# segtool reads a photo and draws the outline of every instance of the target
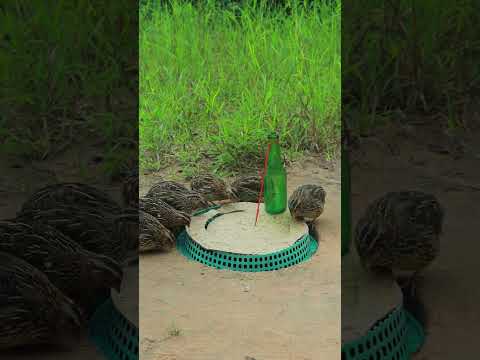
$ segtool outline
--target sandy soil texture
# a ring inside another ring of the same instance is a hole
[[[353,221],[355,221],[369,202],[386,192],[407,189],[415,189],[435,194],[445,209],[446,216],[443,236],[441,240],[441,254],[426,272],[419,291],[426,307],[428,319],[426,344],[414,359],[425,360],[446,360],[458,358],[471,358],[468,354],[478,354],[478,335],[480,292],[478,285],[478,255],[480,251],[480,244],[477,239],[480,196],[480,130],[474,129],[461,136],[450,136],[431,126],[420,126],[388,129],[369,141],[365,140],[352,160]]]
[[[316,223],[319,233],[319,250],[311,260],[295,267],[267,273],[241,273],[214,269],[186,259],[176,251],[165,254],[154,254],[140,258],[140,355],[142,360],[174,359],[179,360],[241,360],[248,359],[265,360],[276,359],[317,360],[340,359],[340,170],[338,165],[334,170],[322,168],[318,159],[311,159],[288,169],[289,192],[302,183],[319,183],[324,185],[327,192],[327,200],[325,212]],[[141,177],[141,193],[145,193],[161,174],[153,174]]]

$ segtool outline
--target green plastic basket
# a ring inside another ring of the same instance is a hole
[[[318,247],[317,241],[311,235],[306,235],[289,247],[283,250],[274,253],[258,255],[246,255],[206,249],[192,239],[185,230],[177,237],[177,247],[182,254],[188,258],[218,269],[227,269],[235,271],[250,272],[254,272],[271,271],[292,266],[300,263],[310,258],[316,251]]]
[[[308,260],[318,250],[318,243],[314,237],[310,234],[304,236],[289,247],[274,253],[258,255],[249,255],[220,251],[206,249],[192,239],[185,230],[177,236],[177,248],[187,258],[218,269],[228,269],[233,271],[250,272],[258,272],[271,271],[292,266]],[[213,209],[219,209],[221,205],[217,205],[197,211],[191,216],[196,216],[204,214]]]
[[[400,306],[386,316],[384,320],[380,321],[361,338],[351,342],[347,343],[342,346],[342,360],[410,360],[412,354],[418,351],[424,343],[425,335],[422,327],[416,319],[407,311]]]
[[[89,332],[90,338],[97,347],[104,355],[109,360],[139,360],[139,335],[138,328],[125,317],[116,307],[111,298],[106,301],[98,308],[90,321]]]

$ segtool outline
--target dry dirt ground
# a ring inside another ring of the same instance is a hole
[[[426,343],[419,353],[415,355],[414,360],[448,360],[458,358],[476,358],[466,354],[478,354],[478,326],[480,322],[480,290],[478,286],[478,260],[480,245],[477,234],[480,203],[480,129],[472,128],[468,133],[452,138],[441,131],[424,125],[410,128],[385,129],[375,138],[385,140],[383,144],[377,141],[364,141],[359,150],[355,150],[352,162],[352,203],[354,224],[369,202],[386,192],[407,189],[415,189],[431,193],[438,197],[445,210],[445,219],[444,234],[441,240],[441,254],[426,272],[420,290],[420,295],[425,304],[428,318]]]
[[[340,258],[340,167],[335,165],[333,170],[322,168],[320,159],[309,159],[288,168],[289,193],[298,185],[309,183],[319,183],[325,186],[327,193],[326,211],[318,220],[317,225],[320,240],[318,252],[309,261],[291,268],[265,273],[245,273],[217,270],[186,259],[175,250],[164,254],[159,253],[140,257],[140,359],[145,360],[241,360],[249,359],[264,360],[327,360],[340,359],[340,322],[341,304],[340,281],[341,277]],[[142,175],[140,184],[143,195],[161,174]]]

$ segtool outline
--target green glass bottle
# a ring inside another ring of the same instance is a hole
[[[271,142],[266,173],[264,181],[264,195],[266,212],[270,214],[279,214],[285,212],[287,205],[287,180],[286,171],[284,167],[278,136],[273,134],[270,138]]]

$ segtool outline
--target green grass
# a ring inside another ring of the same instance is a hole
[[[406,122],[418,116],[429,118],[437,122],[439,126],[460,127],[466,125],[467,117],[464,113],[464,106],[474,94],[480,90],[480,39],[477,32],[480,9],[480,2],[473,0],[450,1],[446,0],[428,0],[417,2],[410,0],[389,1],[377,0],[360,0],[351,2],[344,10],[342,25],[342,40],[343,112],[352,119],[360,132],[367,132],[373,127],[391,120],[400,109],[406,116]]]
[[[290,16],[279,10],[267,10],[264,1],[246,1],[242,7],[216,7],[214,1],[206,1],[197,7],[179,0],[168,3],[171,9],[148,2],[140,10],[140,159],[142,168],[161,168],[175,161],[189,172],[195,172],[204,164],[211,164],[216,171],[228,171],[242,168],[250,164],[258,164],[264,150],[267,137],[272,129],[279,132],[286,155],[293,156],[309,151],[320,152],[329,158],[337,155],[340,133],[341,84],[340,5],[333,7],[318,2],[307,12],[301,1],[289,1],[292,11]]]
[[[128,140],[137,138],[136,100],[132,103],[131,99],[135,99],[138,83],[137,70],[128,68],[138,60],[137,34],[138,16],[130,9],[137,9],[127,0],[110,1],[100,6],[92,0],[54,1],[25,1],[19,0],[1,3],[0,11],[0,152],[8,154],[30,160],[38,160],[53,156],[81,139],[95,139],[106,144],[100,149],[106,156],[105,171],[110,174],[115,172],[128,154],[133,153]]]

